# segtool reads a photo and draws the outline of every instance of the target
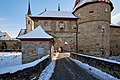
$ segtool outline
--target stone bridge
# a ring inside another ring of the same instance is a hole
[[[80,60],[82,62],[90,65],[91,66],[95,67],[102,70],[103,71],[107,73],[112,75],[113,76],[120,78],[120,63],[110,62],[110,60],[108,60],[104,59],[91,56],[81,54],[75,53],[60,53],[58,56],[56,63],[55,71],[52,76],[51,79],[52,80],[105,80],[100,77],[94,75],[90,73],[81,67],[79,66],[68,58],[70,57],[74,59]]]
[[[104,59],[91,56],[75,53],[61,53],[57,54],[57,57],[53,57],[53,59],[56,59],[56,64],[55,71],[51,77],[50,80],[105,80],[100,77],[94,75],[90,73],[86,70],[82,68],[72,61],[71,61],[70,57],[74,59],[79,60],[84,63],[86,63],[99,69],[101,69],[101,70],[106,72],[107,73],[112,75],[113,76],[118,77],[116,78],[120,79],[120,63],[114,62]],[[21,70],[23,71],[18,71],[12,74],[8,73],[0,75],[0,80],[38,80],[38,78],[42,71],[50,62],[50,58],[47,58],[47,59],[41,62],[37,65],[33,67],[27,69]]]

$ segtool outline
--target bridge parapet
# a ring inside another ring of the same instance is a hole
[[[81,61],[81,62],[89,64],[89,65],[97,68],[105,72],[114,76],[118,78],[120,78],[120,62],[118,62],[111,60],[101,58],[92,56],[85,55],[77,53],[73,53],[73,51],[70,55],[70,57]]]
[[[48,57],[41,61],[37,64],[34,66],[28,67],[30,68],[25,68],[21,70],[19,70],[13,73],[8,73],[0,74],[0,80],[37,80],[39,76],[41,73],[50,62],[51,60],[50,56],[48,56]]]

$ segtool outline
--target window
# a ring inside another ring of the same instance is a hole
[[[93,13],[95,11],[89,11],[89,13]]]
[[[106,27],[102,26],[100,26],[99,24],[98,29],[100,33],[104,33],[105,29],[104,28]]]
[[[51,29],[54,30],[56,30],[56,22],[52,21],[50,25],[51,25]]]
[[[106,7],[105,10],[106,14],[108,11],[108,9]]]
[[[48,22],[44,22],[44,26],[47,27],[48,26]]]
[[[44,54],[44,48],[38,48],[38,54]]]
[[[78,29],[77,28],[76,25],[73,25],[72,28],[74,30]]]
[[[30,24],[30,20],[28,20],[28,24]]]
[[[120,46],[116,45],[116,49],[117,48]]]
[[[60,29],[64,29],[65,27],[65,23],[62,21],[59,22],[59,27]]]
[[[102,29],[102,28],[99,24],[98,29]]]

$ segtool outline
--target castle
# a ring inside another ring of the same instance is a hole
[[[41,26],[46,32],[54,37],[55,42],[54,47],[56,50],[60,47],[61,48],[65,51],[69,51],[78,52],[91,55],[100,56],[119,55],[120,53],[120,30],[120,26],[111,24],[111,12],[113,9],[114,8],[111,1],[109,0],[76,0],[73,12],[61,11],[60,10],[60,6],[58,7],[58,11],[49,11],[45,10],[45,11],[36,16],[32,15],[30,7],[30,3],[29,2],[28,12],[26,16],[26,29],[21,29],[21,30],[18,36],[28,33],[36,28],[36,27]]]

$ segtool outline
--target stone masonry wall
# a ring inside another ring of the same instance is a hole
[[[110,48],[111,52],[110,50],[111,54],[111,55],[118,56],[116,55],[120,55],[120,28],[118,27],[119,28],[113,27],[111,27],[110,30]]]
[[[97,68],[103,71],[116,77],[119,79],[120,79],[120,63],[115,63],[105,60],[104,60],[100,58],[89,56],[77,53],[71,53],[70,56],[71,58],[79,60],[84,63],[90,64],[89,65]]]
[[[35,27],[38,27],[39,25],[42,26],[45,31],[49,34],[53,36],[56,43],[55,47],[54,45],[55,49],[58,49],[60,47],[61,47],[66,51],[76,51],[76,20],[35,20],[34,23]],[[60,29],[60,22],[63,22],[64,24],[64,28],[62,29]],[[66,42],[69,44],[65,45],[65,43]]]
[[[111,13],[111,8],[109,4],[105,3],[95,3],[91,4],[84,6],[77,10],[74,14],[78,17],[79,17],[79,19],[77,23],[78,23],[78,44],[79,52],[82,52],[87,53],[91,55],[102,56],[108,56],[109,54],[110,47],[109,44],[109,39],[110,29]]]
[[[109,29],[109,23],[107,23],[103,21],[98,21],[94,22],[90,22],[79,24],[78,31],[79,32],[78,37],[78,45],[79,51],[82,50],[83,50],[83,52],[91,55],[102,56],[100,55],[104,56],[109,55],[109,32],[110,34]],[[101,49],[104,49],[104,53],[103,54]],[[104,28],[104,32],[102,28],[103,26]],[[102,23],[102,26],[101,25]]]
[[[41,58],[41,57],[46,55],[51,53],[50,52],[51,48],[50,50],[51,46],[50,48],[51,43],[48,41],[22,41],[22,54],[23,52],[22,57],[22,63],[27,63],[35,60]],[[44,49],[43,54],[38,54],[38,48],[44,48],[43,51]]]

